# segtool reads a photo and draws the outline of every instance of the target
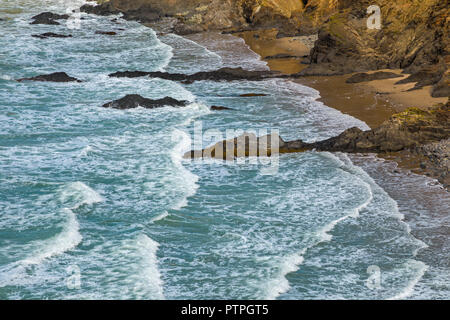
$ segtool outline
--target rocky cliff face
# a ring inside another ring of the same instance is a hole
[[[447,1],[437,0],[411,1],[404,0],[396,1],[379,0],[375,1],[345,1],[340,1],[329,18],[325,20],[320,28],[319,39],[311,55],[311,62],[316,65],[321,63],[323,67],[313,67],[305,73],[330,73],[335,74],[386,68],[405,68],[412,73],[421,69],[424,65],[435,66],[434,70],[443,73],[445,69],[445,58],[449,50],[449,17],[450,9]],[[381,29],[368,29],[367,24],[367,8],[376,3],[381,9]],[[328,72],[324,72],[327,67]]]

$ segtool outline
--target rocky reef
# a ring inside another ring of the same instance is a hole
[[[189,83],[196,81],[208,80],[211,81],[234,81],[238,80],[261,81],[270,78],[282,76],[276,72],[264,71],[250,71],[239,68],[220,68],[220,69],[211,71],[199,72],[192,74],[171,73],[156,71],[157,72],[134,71],[121,71],[109,74],[109,77],[119,77],[136,78],[141,77],[160,78],[165,80],[178,81]]]
[[[385,154],[389,152],[408,151],[426,158],[436,177],[448,186],[449,158],[449,147],[448,138],[450,134],[450,103],[446,104],[437,106],[426,111],[420,109],[412,108],[393,116],[379,127],[372,130],[364,131],[358,128],[350,128],[338,136],[326,140],[310,143],[305,142],[301,140],[285,141],[277,135],[272,135],[261,137],[257,137],[253,134],[246,133],[233,139],[221,141],[210,147],[200,150],[194,150],[185,154],[184,158],[213,158],[231,160],[237,157],[262,156],[271,156],[277,154],[294,153],[314,150],[321,151],[356,153],[374,153]]]

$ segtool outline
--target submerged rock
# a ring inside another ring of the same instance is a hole
[[[376,72],[371,74],[365,73],[359,73],[355,74],[346,80],[346,83],[356,83],[367,82],[376,80],[380,80],[396,78],[402,77],[402,76],[392,72],[385,72],[379,71],[381,72]]]
[[[31,36],[37,38],[42,39],[46,39],[51,37],[56,38],[69,38],[73,36],[71,35],[66,35],[58,34],[50,32],[41,34],[33,35]]]
[[[139,107],[150,109],[162,107],[167,106],[181,107],[185,106],[190,103],[187,101],[181,101],[174,99],[170,97],[164,97],[166,98],[156,100],[148,99],[136,94],[132,94],[105,104],[101,107],[107,108],[122,109],[120,110],[127,109],[131,109]]]
[[[96,31],[95,34],[104,35],[117,35],[117,33],[113,31]]]
[[[210,109],[214,111],[232,110],[234,109],[232,109],[227,107],[219,106],[211,106]]]
[[[111,77],[126,77],[133,78],[146,76],[152,78],[159,78],[174,81],[184,81],[188,83],[195,81],[209,80],[210,81],[234,81],[239,80],[260,81],[280,75],[278,73],[269,71],[251,71],[240,68],[223,68],[213,71],[200,72],[190,75],[177,73],[155,72],[133,71],[116,72],[109,75]]]
[[[260,97],[267,96],[267,94],[257,93],[249,93],[247,94],[241,94],[240,97]]]
[[[35,76],[37,77],[25,78],[17,79],[16,81],[20,82],[25,81],[38,81],[59,82],[82,82],[82,81],[68,75],[64,72],[57,72],[51,74],[43,75]]]

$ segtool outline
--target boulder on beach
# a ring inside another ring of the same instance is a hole
[[[34,77],[17,79],[16,81],[20,82],[25,81],[37,81],[58,82],[82,82],[82,81],[68,75],[64,72],[55,72],[57,73],[53,73],[45,75],[41,75]]]
[[[126,109],[131,109],[139,107],[150,109],[168,106],[179,107],[183,107],[190,103],[187,101],[181,101],[170,97],[166,97],[161,99],[156,100],[148,99],[136,94],[130,94],[120,99],[109,102],[103,105],[102,107],[107,108],[111,108],[123,110]]]

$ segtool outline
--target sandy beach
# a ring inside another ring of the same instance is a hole
[[[320,101],[331,107],[339,110],[344,113],[355,117],[365,122],[372,128],[377,127],[394,114],[405,110],[410,107],[416,107],[424,109],[440,103],[446,103],[447,98],[431,98],[431,86],[427,86],[421,89],[409,91],[416,83],[400,84],[395,83],[407,77],[400,69],[394,70],[376,70],[397,73],[400,78],[377,80],[354,84],[345,83],[353,74],[338,76],[311,76],[295,79],[295,81],[318,90],[321,96]],[[295,74],[307,67],[305,63],[314,43],[311,38],[307,36],[276,38],[277,30],[263,30],[261,31],[251,31],[234,34],[244,39],[247,45],[267,62],[271,70],[281,72],[285,74]],[[292,56],[286,59],[282,56]],[[376,72],[371,70],[368,74]]]

